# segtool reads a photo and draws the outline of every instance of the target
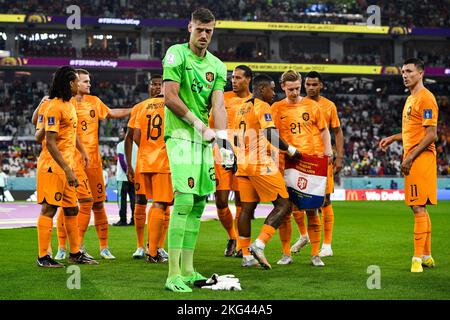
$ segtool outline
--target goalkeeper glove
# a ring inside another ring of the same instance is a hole
[[[226,130],[218,130],[216,133],[217,140],[219,148],[219,152],[222,160],[222,165],[226,170],[230,170],[235,168],[236,164],[236,158],[231,145],[227,139],[227,134]]]

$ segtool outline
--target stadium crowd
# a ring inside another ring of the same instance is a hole
[[[222,1],[206,0],[162,0],[154,2],[131,0],[110,1],[104,0],[82,0],[76,2],[84,16],[96,16],[122,18],[138,18],[187,19],[193,8],[203,6],[212,10],[218,19],[229,20],[254,21],[271,21],[305,23],[352,24],[365,22],[367,14],[366,10],[369,5],[378,5],[381,9],[382,24],[391,26],[442,27],[450,25],[450,16],[447,9],[448,1],[433,0],[415,1],[401,0],[397,1],[379,0],[352,0],[339,2],[331,1],[318,1],[314,3],[310,1],[282,0],[253,0],[249,1],[239,0]],[[74,3],[68,0],[55,2],[50,2],[42,0],[30,0],[16,1],[0,0],[0,13],[31,13],[49,15],[65,15],[65,8]]]
[[[402,155],[402,146],[394,142],[386,155],[377,146],[381,138],[401,130],[401,115],[405,97],[405,91],[401,81],[378,80],[373,82],[353,79],[347,82],[339,78],[327,82],[323,94],[336,103],[345,137],[345,156],[342,176],[400,176],[400,167]],[[32,112],[42,96],[48,91],[48,85],[42,82],[30,83],[24,80],[18,80],[13,87],[0,82],[0,135],[13,138],[0,144],[0,151],[3,155],[3,170],[13,176],[34,176],[37,158],[40,148],[33,140],[34,128],[30,122]],[[450,106],[448,94],[450,86],[441,83],[432,85],[430,89],[438,96],[438,103],[440,110],[438,139],[436,143],[438,154],[438,170],[440,175],[448,175],[450,162],[450,117],[448,113]],[[111,108],[130,107],[146,97],[145,85],[136,86],[123,82],[100,81],[92,85],[93,93],[97,95]],[[115,175],[116,156],[116,142],[103,140],[100,148],[105,167],[110,175]],[[113,120],[107,119],[101,122],[99,135],[101,138],[118,137],[119,128],[126,126],[127,120]],[[16,140],[22,136],[30,136],[27,142]],[[19,84],[22,91],[15,90]],[[29,93],[24,96],[20,92]],[[283,97],[279,93],[278,100]]]

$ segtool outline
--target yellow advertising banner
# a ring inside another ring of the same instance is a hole
[[[223,62],[227,65],[227,70],[232,71],[236,66],[244,64],[251,68],[253,72],[283,72],[291,69],[295,70],[300,73],[312,71],[316,71],[322,73],[351,74],[368,74],[377,75],[382,74],[383,66],[370,66],[348,65],[339,65],[317,64],[301,64],[269,63],[247,62]]]
[[[267,30],[286,31],[309,32],[326,32],[349,33],[385,34],[389,34],[389,26],[378,26],[356,25],[323,24],[296,23],[274,22],[259,22],[237,21],[228,21],[218,20],[216,23],[216,28],[222,29],[253,30]]]
[[[22,23],[25,21],[26,15],[24,14],[0,14],[0,22],[9,23]]]

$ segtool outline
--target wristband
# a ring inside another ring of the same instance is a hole
[[[294,146],[290,145],[289,144],[287,151],[287,152],[289,156],[293,156],[297,150]]]

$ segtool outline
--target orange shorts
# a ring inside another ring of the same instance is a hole
[[[280,172],[278,170],[275,174],[268,175],[250,176],[238,176],[238,184],[241,198],[241,202],[271,202],[276,200],[279,196],[283,198],[289,198],[289,197],[284,180]]]
[[[225,190],[231,190],[238,191],[238,181],[237,177],[233,174],[231,170],[225,170],[220,164],[216,163],[215,162],[215,167],[216,187],[216,191]]]
[[[333,164],[328,164],[327,178],[327,182],[325,194],[330,194],[334,192],[334,177]]]
[[[410,171],[409,175],[405,176],[404,179],[405,203],[409,206],[433,204],[433,205],[437,204],[437,172],[436,157],[432,151],[424,151],[414,160]]]
[[[94,168],[86,168],[85,171],[87,177],[89,181],[90,190],[93,198],[95,203],[96,202],[104,202],[106,199],[106,193],[103,175],[103,171],[101,165],[100,167]]]
[[[42,171],[39,171],[37,175],[37,195],[38,203],[42,204],[45,200],[48,204],[56,206],[65,208],[76,207],[78,206],[78,201],[75,187],[69,186],[67,179],[65,174],[60,174]]]
[[[81,200],[92,198],[91,187],[90,189],[89,180],[85,171],[82,169],[76,169],[75,172],[79,184],[77,188],[76,187],[77,197],[80,201]]]
[[[147,199],[152,199],[153,202],[160,202],[171,203],[174,197],[172,185],[171,174],[169,173],[138,173],[138,171],[135,175],[135,182],[134,182],[136,194],[141,195],[145,195]]]

